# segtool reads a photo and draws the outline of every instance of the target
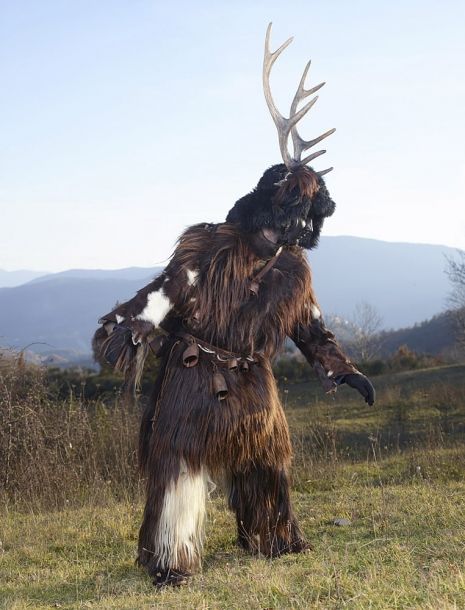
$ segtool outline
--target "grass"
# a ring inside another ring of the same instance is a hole
[[[133,565],[143,505],[137,495],[131,500],[118,500],[107,490],[84,501],[71,500],[69,506],[55,511],[26,512],[10,502],[0,514],[0,609],[11,610],[58,608],[69,609],[241,609],[396,609],[441,610],[465,608],[465,449],[462,426],[465,419],[465,367],[450,367],[438,370],[420,371],[377,379],[379,401],[376,409],[369,408],[349,391],[338,392],[337,399],[322,399],[313,383],[289,387],[284,398],[294,440],[295,454],[293,497],[295,509],[305,533],[314,548],[310,553],[271,560],[247,555],[235,545],[234,520],[220,495],[214,495],[210,502],[203,570],[186,587],[155,592],[145,573]],[[352,525],[340,527],[334,525],[335,518],[348,518]]]
[[[10,512],[3,516],[2,531],[3,548],[0,562],[2,593],[0,607],[10,610],[30,608],[98,608],[102,609],[197,608],[259,609],[272,608],[399,608],[440,609],[465,607],[465,546],[463,542],[465,482],[433,482],[414,477],[400,485],[369,485],[363,477],[353,477],[348,468],[345,485],[326,491],[294,494],[294,502],[303,527],[314,548],[310,554],[284,557],[273,561],[250,557],[235,547],[233,521],[219,497],[211,502],[203,572],[193,578],[188,587],[156,593],[144,573],[132,565],[142,508],[140,504],[119,503],[35,515]],[[348,517],[353,523],[348,527],[337,527],[332,523],[336,517]]]

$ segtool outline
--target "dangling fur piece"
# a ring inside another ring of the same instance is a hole
[[[110,364],[116,372],[122,373],[124,377],[124,387],[127,394],[133,394],[140,390],[145,363],[150,349],[148,342],[135,345],[132,339],[132,331],[127,327],[116,324],[112,324],[107,330],[103,327],[95,333],[93,341],[93,347],[95,359],[102,364]]]
[[[273,205],[281,206],[288,204],[290,198],[295,199],[296,203],[300,204],[306,199],[311,202],[320,188],[319,176],[309,168],[303,166],[292,172],[288,172],[283,180],[277,183],[278,188],[272,200]]]

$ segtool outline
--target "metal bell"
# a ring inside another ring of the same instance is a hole
[[[238,362],[237,358],[231,358],[233,359],[229,360],[227,365],[229,370],[237,370],[238,366]]]
[[[199,358],[199,348],[196,343],[192,343],[186,348],[183,354],[183,363],[185,367],[190,368],[196,366],[198,362]]]
[[[220,372],[215,372],[213,376],[213,390],[215,395],[220,401],[225,399],[228,394],[228,388],[224,377]]]

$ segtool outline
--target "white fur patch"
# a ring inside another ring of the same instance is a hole
[[[316,305],[312,304],[311,307],[311,314],[313,319],[318,320],[321,318],[321,313],[319,309]]]
[[[149,293],[147,297],[147,304],[141,313],[136,316],[136,319],[151,322],[156,328],[172,307],[172,304],[162,288],[157,291]]]
[[[198,275],[198,271],[188,269],[186,270],[188,281],[188,285],[191,286],[196,282]]]
[[[200,562],[200,556],[203,545],[204,524],[208,491],[209,479],[207,470],[203,467],[195,474],[189,472],[185,462],[181,460],[179,477],[177,481],[170,484],[165,493],[161,515],[154,542],[154,551],[158,558],[160,568],[195,568]],[[188,565],[184,565],[187,558]]]
[[[115,315],[117,323],[119,324],[124,321],[125,318],[122,316],[118,314]]]

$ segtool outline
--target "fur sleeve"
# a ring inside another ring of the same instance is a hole
[[[132,299],[115,307],[112,311],[103,315],[99,321],[101,325],[94,334],[92,344],[95,360],[102,365],[110,365],[114,370],[123,374],[128,387],[137,387],[141,379],[150,344],[154,341],[157,327],[167,312],[165,312],[163,287],[166,280],[166,273],[164,272],[149,284],[138,292]],[[149,295],[155,295],[159,303],[154,303],[154,297]]]
[[[312,305],[312,321],[308,324],[297,324],[291,338],[313,368],[323,387],[326,392],[336,391],[337,385],[336,378],[341,375],[359,372],[344,353],[337,342],[333,333],[326,328],[322,319],[319,309],[314,305]]]
[[[101,317],[99,322],[102,326],[95,333],[92,341],[95,359],[99,362],[110,364],[115,370],[124,373],[126,379],[131,378],[137,383],[141,376],[149,347],[157,343],[156,335],[169,313],[183,311],[189,299],[197,278],[199,264],[198,259],[202,246],[208,238],[208,225],[203,224],[188,228],[179,240],[178,245],[170,262],[162,274],[136,293],[134,297]]]

